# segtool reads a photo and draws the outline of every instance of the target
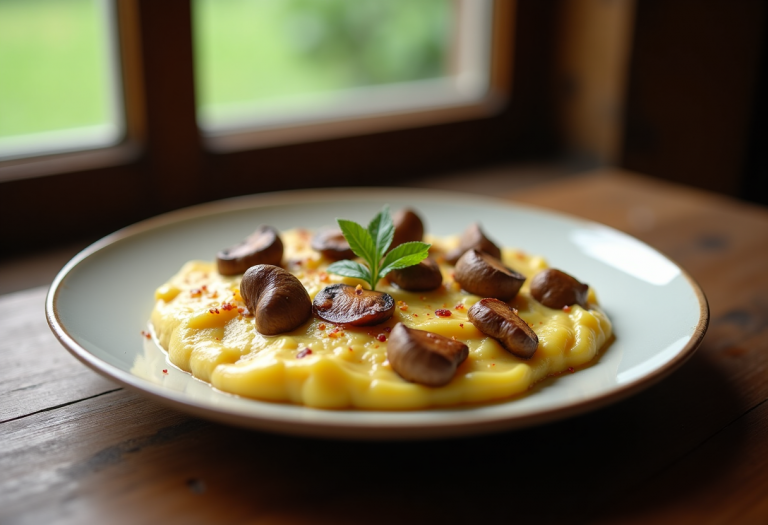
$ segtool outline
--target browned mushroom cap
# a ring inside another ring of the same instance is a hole
[[[406,380],[432,387],[438,387],[447,384],[454,377],[457,367],[468,357],[468,346],[461,342],[430,332],[408,328],[399,322],[392,330],[387,345],[387,357],[394,370]]]
[[[267,335],[274,335],[294,330],[311,317],[312,309],[310,297],[301,282],[291,273],[277,266],[264,264],[260,264],[249,268],[245,273],[240,284],[240,292],[250,312],[254,315],[256,328],[261,333]]]
[[[217,264],[218,272],[222,275],[235,275],[244,273],[247,269],[254,265],[261,264],[280,265],[283,254],[283,245],[278,233],[275,229],[270,226],[262,225],[252,234],[239,244],[220,251],[217,255]]]
[[[387,275],[389,281],[402,289],[410,291],[428,291],[437,289],[442,283],[442,274],[438,265],[433,259],[427,258],[416,265],[389,272]]]
[[[389,294],[364,289],[344,284],[334,284],[323,289],[316,296],[313,304],[316,315],[322,319],[334,323],[349,324],[355,326],[367,326],[382,323],[391,317],[394,311],[394,299]]]
[[[510,306],[503,302],[493,298],[485,298],[474,304],[468,311],[468,317],[475,327],[485,334],[498,340],[505,349],[516,356],[525,359],[530,358],[535,352],[538,346],[538,337],[528,324],[517,315]]]
[[[444,259],[451,264],[455,264],[460,257],[467,251],[471,249],[476,249],[489,254],[497,258],[501,258],[501,252],[498,246],[488,239],[477,223],[473,223],[465,230],[460,239],[458,247],[448,252]]]
[[[510,300],[516,296],[525,280],[525,276],[504,266],[500,260],[488,254],[475,249],[471,249],[463,254],[456,264],[454,278],[465,291],[484,297],[492,297],[506,301]]]
[[[314,235],[311,241],[311,247],[322,254],[325,257],[331,260],[353,259],[355,255],[340,229],[327,228],[319,231]]]
[[[424,233],[424,226],[422,220],[412,209],[404,208],[396,212],[393,217],[393,221],[395,229],[393,240],[389,249],[392,249],[406,242],[421,241]]]
[[[558,309],[575,304],[578,304],[586,309],[587,301],[588,285],[580,282],[576,279],[568,274],[559,270],[550,268],[540,272],[533,277],[530,284],[531,295],[538,301],[544,305],[551,308]]]

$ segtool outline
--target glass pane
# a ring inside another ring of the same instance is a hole
[[[97,0],[0,0],[0,157],[14,157],[50,151],[60,151],[114,143],[120,134],[116,108],[117,95],[114,69],[111,20],[108,2]]]
[[[414,97],[437,103],[433,90],[455,85],[458,71],[457,29],[460,23],[455,11],[460,2],[447,0],[194,0],[194,13],[198,107],[201,126],[209,131],[238,125],[282,123],[307,119],[356,114],[361,104],[368,107],[368,111],[388,111]],[[415,93],[402,91],[402,85],[418,86]],[[471,0],[477,5],[487,7],[490,3],[484,0]],[[418,94],[419,89],[432,95]]]

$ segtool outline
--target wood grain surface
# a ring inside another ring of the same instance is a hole
[[[680,263],[703,288],[709,300],[712,321],[702,344],[691,360],[665,380],[624,401],[595,412],[535,428],[479,437],[416,442],[354,442],[289,437],[234,428],[189,417],[121,388],[85,368],[59,345],[46,325],[43,309],[46,288],[36,288],[0,297],[0,503],[0,523],[196,523],[343,524],[374,523],[768,523],[768,259],[768,211],[729,199],[616,170],[604,170],[507,194],[515,200],[596,220],[638,237]]]

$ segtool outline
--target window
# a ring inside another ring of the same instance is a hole
[[[114,50],[115,32],[112,4],[104,0],[0,0],[0,159],[113,145],[123,137],[122,109],[119,103],[120,87]]]
[[[283,142],[402,126],[407,120],[385,121],[374,117],[419,113],[420,119],[434,120],[435,110],[465,106],[483,102],[489,90],[492,2],[488,0],[453,2],[442,0],[362,0],[351,2],[344,0],[195,0],[193,14],[195,33],[198,123],[205,134],[220,135],[245,130],[291,129],[291,134],[252,136],[259,145],[268,140]],[[458,118],[443,112],[442,119]],[[344,121],[346,126],[327,126]],[[308,127],[315,122],[323,126]]]
[[[285,74],[296,81],[290,89],[277,84],[257,97],[214,84],[216,46],[232,45],[217,41],[217,15],[203,16],[225,3],[280,12],[283,19],[278,36],[302,34],[290,47],[295,62],[323,62],[323,68],[340,68],[320,58],[322,25],[325,15],[290,14],[289,6],[314,6],[306,0],[0,0],[1,9],[14,9],[40,3],[53,12],[70,3],[87,14],[91,29],[77,31],[97,44],[88,55],[94,87],[87,98],[97,110],[86,110],[84,104],[64,95],[63,81],[84,80],[86,75],[67,65],[60,82],[44,81],[41,85],[58,87],[56,108],[72,105],[79,120],[49,126],[45,133],[77,128],[102,129],[101,142],[85,140],[62,143],[51,149],[42,141],[26,150],[17,144],[0,163],[0,224],[15,226],[0,229],[0,251],[35,247],[41,238],[49,242],[102,235],[143,218],[203,201],[250,193],[302,187],[395,184],[404,177],[508,157],[542,132],[536,98],[544,92],[535,88],[544,77],[538,60],[520,60],[523,81],[517,101],[509,98],[513,35],[534,41],[523,47],[536,56],[553,18],[549,10],[531,2],[517,10],[515,0],[344,1],[344,5],[407,6],[389,13],[394,24],[408,23],[417,28],[412,42],[426,41],[428,52],[411,62],[392,59],[407,42],[384,34],[365,51],[389,64],[383,72],[348,69],[315,82],[315,92],[303,89],[310,84],[296,73]],[[0,90],[8,59],[0,48]],[[411,11],[413,3],[428,5],[427,17]],[[31,135],[44,129],[14,129],[13,135]],[[280,115],[271,110],[277,106],[289,109]],[[52,117],[53,109],[43,109],[43,117]],[[62,14],[54,28],[66,23]],[[515,20],[524,31],[514,33]],[[0,43],[7,30],[0,28]]]

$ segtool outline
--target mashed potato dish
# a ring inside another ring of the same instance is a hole
[[[399,281],[394,271],[375,286],[382,297],[385,313],[372,312],[369,302],[362,303],[363,315],[353,319],[345,316],[368,291],[363,280],[329,273],[328,265],[347,256],[332,250],[346,247],[341,236],[325,233],[334,242],[318,247],[322,234],[296,229],[251,239],[251,249],[270,250],[275,241],[282,245],[272,256],[277,264],[264,266],[257,277],[231,264],[244,249],[239,246],[219,257],[217,262],[190,261],[157,290],[151,324],[158,342],[167,352],[172,364],[224,392],[265,401],[294,403],[318,408],[400,410],[450,406],[506,399],[525,392],[539,380],[572,371],[591,362],[612,336],[611,322],[599,307],[594,290],[566,275],[544,278],[548,266],[543,257],[512,248],[501,248],[494,256],[465,237],[418,236],[428,243],[434,284],[422,275]],[[506,284],[485,275],[492,271],[517,277],[513,292],[504,291]],[[289,287],[300,305],[274,291]],[[293,324],[281,325],[282,320],[295,317]],[[344,293],[351,303],[340,302]]]

